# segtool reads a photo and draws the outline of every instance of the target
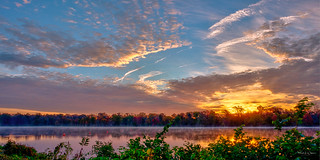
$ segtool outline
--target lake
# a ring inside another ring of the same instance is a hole
[[[78,152],[81,148],[79,143],[83,137],[88,136],[90,140],[89,146],[85,147],[85,151],[90,151],[92,146],[97,140],[102,141],[111,141],[116,150],[121,146],[125,146],[130,139],[140,136],[146,135],[154,138],[157,132],[162,132],[162,127],[0,127],[0,143],[3,145],[10,139],[15,141],[21,144],[25,144],[33,147],[40,152],[44,152],[48,148],[52,150],[55,146],[61,142],[70,142],[71,146],[74,150],[74,152]],[[186,141],[206,147],[209,143],[215,142],[221,135],[229,138],[233,137],[235,127],[170,127],[165,140],[171,146],[183,146]],[[273,139],[277,136],[282,134],[290,128],[285,127],[281,133],[273,129],[273,127],[243,127],[248,136],[258,136]],[[320,127],[299,127],[298,129],[302,131],[307,136],[315,136]]]

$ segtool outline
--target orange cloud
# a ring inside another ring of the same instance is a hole
[[[29,113],[30,114],[34,114],[38,113],[45,114],[65,114],[61,112],[49,112],[45,111],[31,110],[27,109],[11,108],[0,108],[0,113],[17,114],[15,113],[25,114]]]
[[[320,74],[316,68],[320,68],[319,57],[312,61],[294,60],[288,62],[277,68],[262,69],[255,71],[249,71],[225,75],[215,74],[211,75],[194,77],[181,80],[169,81],[168,85],[169,89],[165,91],[164,95],[173,100],[186,104],[191,104],[199,108],[204,109],[221,110],[225,109],[232,110],[232,106],[243,106],[248,111],[253,111],[260,105],[265,106],[276,105],[276,106],[288,109],[293,107],[297,101],[304,97],[308,97],[315,103],[320,103],[319,84]]]

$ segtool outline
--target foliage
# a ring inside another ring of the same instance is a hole
[[[222,135],[217,142],[209,144],[209,147],[203,147],[197,144],[187,143],[181,147],[174,147],[171,149],[169,145],[164,141],[164,135],[167,131],[169,126],[166,126],[165,129],[154,138],[147,137],[131,139],[126,147],[121,148],[119,153],[116,153],[112,146],[111,142],[107,143],[97,141],[92,150],[92,160],[127,159],[141,159],[150,160],[163,159],[186,160],[198,160],[202,159],[211,160],[236,159],[316,159],[319,157],[320,143],[319,131],[316,138],[312,137],[306,137],[295,128],[287,131],[284,134],[273,141],[263,138],[246,136],[242,126],[236,129],[235,130],[234,138],[230,139],[226,139]],[[68,144],[69,143],[60,143],[54,150],[47,153],[36,153],[32,156],[27,156],[12,154],[9,155],[3,152],[0,153],[0,159],[33,159],[64,160],[68,158],[72,150]],[[10,140],[8,143],[12,143]]]
[[[314,137],[305,137],[302,132],[300,132],[295,128],[292,129],[287,131],[286,132],[283,136],[279,137],[274,141],[272,143],[273,146],[272,151],[273,154],[270,157],[273,159],[315,159],[319,158],[319,149],[320,151],[319,140],[320,138],[314,139]]]
[[[96,141],[96,144],[92,146],[92,154],[96,155],[96,157],[92,159],[102,159],[100,158],[111,159],[118,158],[118,155],[116,154],[111,142],[106,142]]]
[[[309,121],[311,120],[307,120],[307,118],[311,118],[306,116],[305,116],[307,112],[314,104],[312,103],[308,103],[308,99],[309,98],[305,97],[301,100],[300,100],[294,108],[295,109],[295,113],[293,115],[296,125],[297,126],[303,123],[303,119],[305,122],[309,122],[307,124],[313,123]],[[272,122],[272,123],[275,127],[275,129],[281,131],[282,127],[288,123],[291,119],[291,117],[282,118],[281,116],[281,112],[278,110],[274,110],[274,112],[276,115],[277,119],[273,121]],[[308,115],[310,116],[309,113]]]
[[[210,144],[209,147],[215,157],[219,157],[221,159],[268,159],[268,153],[270,146],[270,141],[271,140],[257,137],[251,137],[245,136],[245,132],[243,132],[243,129],[241,125],[239,128],[235,129],[234,139],[227,139],[221,136],[217,143]]]
[[[33,147],[29,147],[24,145],[18,144],[15,142],[11,140],[8,140],[8,141],[2,148],[4,154],[9,156],[11,155],[15,155],[25,157],[31,157],[36,155],[36,151]]]
[[[272,123],[275,127],[275,129],[281,131],[283,126],[287,123],[288,123],[291,118],[292,117],[284,118],[286,119],[281,119],[279,115],[277,115],[277,119],[273,121],[272,122]]]
[[[69,142],[63,142],[61,143],[60,143],[55,147],[53,151],[48,151],[48,153],[44,153],[40,156],[44,157],[44,159],[60,160],[64,160],[68,158],[72,152],[74,150],[71,147]]]
[[[120,152],[120,159],[167,159],[171,159],[173,151],[170,148],[169,144],[167,144],[164,140],[165,136],[164,138],[165,133],[167,133],[169,128],[172,124],[173,123],[168,123],[164,128],[162,132],[158,133],[157,134],[153,140],[152,138],[145,136],[143,136],[143,141],[141,144],[141,138],[139,137],[135,139],[131,139],[129,143],[128,144],[128,148],[123,147]]]
[[[84,146],[88,146],[89,142],[89,137],[83,137],[80,143],[78,143],[82,146],[79,152],[80,153],[75,154],[74,159],[76,160],[85,159],[85,155],[83,153],[83,148]]]
[[[177,146],[173,148],[174,153],[174,158],[177,159],[187,160],[188,159],[192,160],[197,159],[201,159],[202,155],[201,150],[203,150],[202,152],[207,152],[198,144],[194,144],[187,142],[188,143],[184,144],[184,147],[177,147]]]
[[[296,120],[297,118],[297,125],[302,124],[302,121],[304,116],[311,107],[314,106],[314,103],[308,103],[309,99],[308,101],[308,97],[304,97],[303,99],[299,101],[297,105],[294,107],[296,112],[295,115]]]

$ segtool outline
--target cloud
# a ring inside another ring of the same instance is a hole
[[[307,96],[316,102],[320,102],[320,93],[318,89],[320,86],[319,80],[320,76],[319,72],[320,64],[319,58],[312,61],[297,60],[291,61],[277,68],[273,68],[254,71],[249,71],[225,75],[216,74],[191,78],[180,80],[169,81],[168,86],[169,89],[166,91],[165,96],[170,97],[175,101],[192,104],[201,108],[205,108],[205,106],[225,105],[226,107],[231,109],[233,105],[240,105],[249,106],[250,109],[254,109],[259,105],[279,105],[285,107],[293,106],[293,103],[287,103],[286,100],[289,100],[295,103],[299,99]],[[260,103],[252,104],[249,103],[254,100]]]
[[[0,112],[3,113],[14,114],[18,113],[23,114],[35,114],[39,113],[46,114],[63,114],[65,113],[57,112],[46,112],[34,110],[21,109],[11,108],[0,108]]]
[[[9,39],[6,37],[7,36],[2,35],[0,35],[0,40],[5,41]]]
[[[281,17],[277,20],[274,20],[266,23],[262,26],[256,31],[252,33],[247,33],[245,36],[238,38],[233,39],[222,43],[217,46],[216,48],[218,52],[225,51],[230,46],[241,43],[254,41],[260,41],[265,39],[271,37],[275,36],[276,33],[284,30],[284,28],[299,18],[301,18],[307,15],[307,13],[304,14],[299,16],[293,16]]]
[[[16,25],[13,21],[6,25],[2,26],[3,30],[0,30],[7,38],[6,40],[2,39],[0,45],[2,53],[8,53],[16,55],[20,55],[22,50],[30,55],[28,57],[24,56],[24,60],[17,61],[15,65],[20,65],[29,64],[29,57],[41,56],[46,61],[58,62],[63,63],[65,67],[75,66],[94,67],[100,66],[113,67],[123,67],[132,62],[137,61],[149,54],[156,53],[170,49],[190,45],[191,43],[180,39],[180,34],[183,27],[182,23],[175,17],[176,15],[171,14],[173,7],[165,3],[161,3],[157,6],[148,1],[137,2],[131,1],[127,4],[119,2],[106,2],[88,3],[84,1],[79,1],[75,15],[66,15],[61,21],[69,23],[76,23],[80,25],[70,25],[72,32],[66,30],[71,29],[63,26],[52,28],[42,26],[33,21],[25,19],[20,19]],[[88,35],[80,38],[76,33],[81,32],[85,29],[94,33],[98,29],[105,32],[99,36],[94,36]],[[58,30],[59,27],[67,28],[63,30]],[[86,13],[90,11],[90,15],[81,13]],[[10,63],[15,63],[13,58]],[[71,6],[65,6],[70,10]],[[163,7],[160,11],[158,7]],[[32,65],[40,67],[42,65]],[[55,68],[55,65],[50,66]]]
[[[16,7],[21,7],[23,5],[21,3],[15,2]]]
[[[25,74],[17,76],[3,75],[0,76],[0,107],[5,108],[15,108],[56,112],[61,112],[74,113],[75,110],[80,113],[87,113],[106,112],[110,113],[121,112],[164,112],[168,113],[179,112],[183,110],[213,109],[218,110],[232,108],[233,105],[244,105],[249,111],[259,105],[274,105],[290,107],[299,99],[305,96],[309,97],[316,102],[320,102],[319,83],[320,76],[319,68],[319,58],[316,58],[311,61],[305,61],[302,59],[289,61],[278,68],[273,68],[255,71],[248,71],[226,75],[216,74],[191,78],[180,80],[173,80],[168,82],[159,80],[146,80],[149,78],[163,73],[156,70],[139,76],[140,80],[134,85],[112,85],[112,82],[95,80],[84,78],[63,73],[49,72],[31,69],[32,70],[25,70]],[[159,86],[168,84],[168,89],[164,90],[159,90]]]
[[[181,65],[177,68],[181,68],[191,66],[197,64],[195,63],[190,63],[192,64],[187,64]]]
[[[312,59],[319,55],[320,49],[320,33],[315,33],[317,34],[312,35],[309,37],[297,40],[291,40],[291,39],[287,37],[283,37],[279,38],[278,37],[268,40],[262,41],[258,43],[254,44],[257,48],[262,49],[271,56],[274,57],[278,57],[282,59],[292,59],[299,58]]]
[[[163,73],[164,72],[158,71],[152,71],[146,74],[139,75],[139,81],[143,81],[141,82],[145,81],[145,79],[159,75]]]
[[[316,103],[320,103],[320,69],[320,47],[319,33],[315,33],[307,37],[303,37],[299,39],[297,37],[289,38],[290,37],[282,38],[274,37],[275,33],[270,35],[266,32],[262,32],[250,40],[255,43],[248,45],[256,45],[262,48],[269,54],[276,56],[280,56],[287,57],[287,60],[282,61],[282,65],[276,68],[269,68],[254,70],[249,70],[237,73],[227,74],[215,74],[190,78],[179,80],[173,80],[168,82],[168,90],[163,94],[175,101],[179,101],[192,104],[201,108],[208,109],[213,108],[209,106],[219,106],[224,105],[225,109],[230,109],[235,105],[242,105],[248,108],[248,110],[253,110],[259,105],[273,105],[282,106],[285,108],[290,108],[300,99],[306,96],[310,98]],[[288,25],[288,21],[283,21],[280,19],[265,24],[266,27],[261,27],[261,30],[272,29],[271,32],[283,30],[284,26]],[[252,57],[245,57],[245,59],[252,59]],[[233,44],[239,50],[239,46]],[[234,50],[228,50],[231,52],[237,52]],[[257,31],[251,34],[256,35]]]
[[[152,94],[159,94],[163,88],[159,89],[159,86],[163,86],[167,84],[168,83],[163,80],[146,80],[146,79],[159,75],[163,74],[163,72],[159,71],[152,71],[150,72],[145,74],[139,75],[139,79],[134,86],[138,89],[143,90],[147,93]]]
[[[281,17],[275,20],[267,21],[261,25],[258,29],[244,32],[244,36],[226,41],[219,44],[214,49],[218,52],[212,56],[219,56],[221,62],[222,60],[228,72],[239,72],[247,70],[256,70],[279,66],[281,64],[274,64],[275,61],[281,62],[283,58],[278,55],[272,54],[267,52],[263,49],[263,45],[269,44],[269,39],[279,38],[279,36],[286,35],[286,30],[291,26],[295,26],[297,21],[304,19],[309,13],[303,13],[296,16]],[[301,51],[296,51],[297,53]],[[210,62],[209,60],[206,61]]]
[[[10,67],[15,67],[19,65],[29,66],[36,67],[46,68],[50,67],[63,68],[67,67],[67,65],[63,63],[55,61],[51,61],[47,59],[42,56],[28,56],[21,54],[13,54],[4,53],[0,54],[0,63],[2,63]]]
[[[184,110],[193,110],[197,109],[192,106],[171,101],[167,99],[154,96],[147,94],[143,91],[134,88],[130,86],[119,86],[93,80],[89,79],[85,80],[66,74],[42,72],[38,73],[31,71],[33,75],[15,76],[10,76],[0,75],[0,108],[12,108],[19,109],[36,110],[50,112],[79,113],[96,113],[100,112],[113,113],[136,113],[143,112],[148,113],[153,112],[170,114]]]
[[[295,94],[293,95],[300,94],[307,94],[315,96],[320,97],[320,90],[319,92],[320,84],[320,74],[319,70],[320,66],[320,52],[318,52],[318,57],[317,57],[311,61],[299,60],[292,60],[283,65],[276,69],[261,70],[258,73],[260,77],[260,81],[263,87],[270,90],[274,93],[280,93]]]
[[[73,20],[66,20],[66,22],[76,24],[79,23]]]
[[[229,46],[230,46],[241,43],[252,41],[263,36],[264,36],[265,33],[272,31],[273,30],[261,30],[263,31],[258,31],[252,34],[244,36],[245,37],[236,38],[222,43],[217,46],[216,49],[219,52],[226,52]]]
[[[167,58],[165,57],[164,57],[160,59],[156,61],[155,60],[155,64],[160,62],[164,60],[165,59]]]
[[[131,70],[124,74],[124,76],[120,78],[113,82],[116,82],[121,81],[122,82],[126,77],[132,73],[141,69],[142,68],[144,67],[141,67]]]
[[[238,21],[242,18],[249,16],[250,16],[256,13],[255,9],[253,8],[261,5],[266,2],[264,1],[266,0],[262,0],[255,4],[253,4],[248,6],[248,8],[245,8],[241,10],[236,11],[236,12],[229,15],[222,19],[218,22],[211,26],[209,29],[211,31],[207,37],[208,38],[212,38],[220,34],[224,31],[226,26],[236,21]]]
[[[26,0],[23,0],[24,5],[25,4],[27,4],[31,3],[31,0],[30,1]]]

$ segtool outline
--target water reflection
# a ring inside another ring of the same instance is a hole
[[[157,134],[155,133],[162,131],[162,127],[0,127],[0,143],[4,144],[9,138],[20,143],[35,147],[38,151],[45,151],[46,148],[52,148],[61,142],[69,141],[76,152],[79,146],[79,142],[83,136],[89,136],[91,141],[89,145],[93,145],[96,140],[105,141],[111,141],[114,147],[118,148],[121,146],[125,146],[129,139],[145,135],[153,137]],[[210,143],[214,142],[222,135],[229,138],[233,137],[234,132],[232,127],[223,128],[191,127],[182,128],[178,127],[171,127],[166,135],[166,141],[172,146],[182,146],[187,141],[194,143],[201,144],[202,146],[206,146]],[[280,133],[272,128],[266,127],[248,127],[244,129],[248,136],[258,136],[273,139],[291,128],[284,128],[282,132]],[[317,130],[319,130],[319,127],[307,128],[309,127],[300,127],[299,130],[302,130],[306,136],[315,136]],[[90,147],[86,149],[90,151]]]

